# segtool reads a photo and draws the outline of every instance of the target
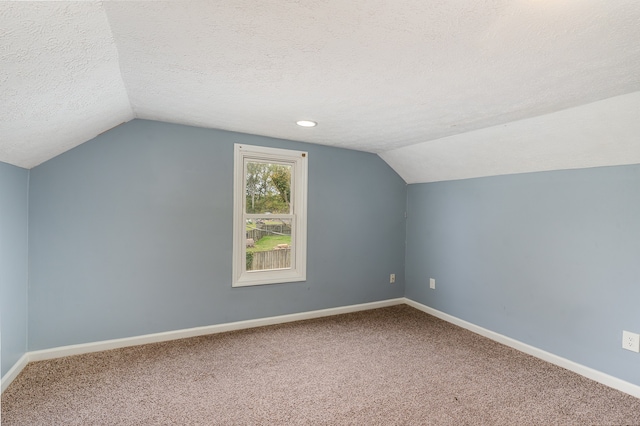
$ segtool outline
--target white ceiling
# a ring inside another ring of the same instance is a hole
[[[633,0],[438,0],[246,0],[204,1],[0,2],[0,160],[29,169],[125,121],[140,118],[231,130],[379,153],[408,182],[423,182],[520,172],[601,165],[640,163],[640,12],[640,2]],[[305,129],[294,125],[301,118],[319,121],[317,128]],[[611,130],[623,128],[621,140]]]

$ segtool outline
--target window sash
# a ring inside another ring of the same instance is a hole
[[[234,226],[233,269],[232,286],[237,287],[290,282],[306,281],[306,215],[307,193],[307,164],[308,154],[305,152],[236,144],[235,148],[234,191]],[[291,221],[291,267],[265,270],[246,270],[246,220],[251,219],[263,219],[267,217],[274,220],[282,219]],[[247,213],[247,198],[246,193],[247,165],[251,162],[256,162],[287,165],[291,167],[290,194],[289,198],[290,214],[274,213],[267,215],[263,213]]]

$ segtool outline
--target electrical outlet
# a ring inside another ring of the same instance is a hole
[[[435,279],[431,278],[430,277],[429,283],[430,289],[435,289]]]
[[[626,331],[623,331],[623,335],[622,346],[625,349],[635,352],[640,352],[640,334],[630,332]]]
[[[389,282],[391,283],[395,283],[396,278],[395,274],[390,274],[390,277]]]

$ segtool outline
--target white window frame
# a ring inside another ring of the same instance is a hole
[[[299,151],[241,144],[234,144],[234,203],[233,226],[233,267],[232,287],[239,287],[292,282],[306,281],[307,205],[308,152]],[[246,176],[245,167],[246,161],[267,161],[273,163],[292,165],[291,200],[292,210],[290,216],[292,223],[292,241],[291,268],[283,269],[255,271],[246,271],[246,219],[261,215],[247,214],[245,207],[246,201],[245,182]]]

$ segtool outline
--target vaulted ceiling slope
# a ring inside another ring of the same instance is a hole
[[[433,181],[518,172],[640,162],[640,1],[526,0],[511,1],[481,0],[278,0],[266,2],[257,0],[207,1],[0,2],[0,160],[29,169],[125,121],[139,118],[210,127],[379,153],[408,182]],[[299,118],[319,121],[317,128],[305,129],[294,125]]]

